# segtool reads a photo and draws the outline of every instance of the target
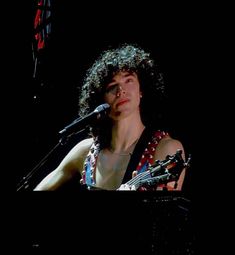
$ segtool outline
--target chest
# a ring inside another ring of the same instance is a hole
[[[100,150],[99,142],[95,141],[91,147],[89,152],[84,163],[84,170],[82,173],[82,183],[89,185],[94,185],[100,188],[111,190],[116,190],[121,185],[131,158],[132,164],[137,172],[140,173],[146,170],[149,164],[152,164],[156,158],[156,149],[160,140],[164,137],[168,136],[168,133],[156,131],[150,139],[144,139],[151,142],[146,142],[143,147],[137,151],[142,153],[136,153],[130,157],[130,155],[124,155],[120,156],[111,153],[106,150]],[[132,177],[128,176],[128,178]]]
[[[96,185],[99,187],[110,190],[119,188],[121,184],[130,160],[130,155],[119,155],[101,151],[97,159],[96,169],[95,173],[95,177]]]

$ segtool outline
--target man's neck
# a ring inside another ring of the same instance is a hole
[[[136,143],[140,137],[145,127],[140,118],[131,119],[129,118],[125,118],[114,123],[114,125],[112,131],[112,136],[111,145],[110,145],[113,151],[119,152],[128,151],[132,145]]]

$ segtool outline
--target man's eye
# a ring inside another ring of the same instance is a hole
[[[107,93],[114,92],[116,89],[117,85],[112,85],[108,87],[105,89],[106,94]]]
[[[126,83],[133,82],[133,79],[130,78],[126,80]]]

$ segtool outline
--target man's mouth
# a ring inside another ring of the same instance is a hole
[[[116,105],[117,107],[126,103],[129,102],[129,99],[127,99],[119,101]]]

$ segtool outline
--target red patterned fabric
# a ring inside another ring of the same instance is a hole
[[[36,42],[36,47],[37,51],[43,49],[45,46],[46,40],[51,32],[51,26],[50,22],[51,14],[51,9],[50,11],[51,5],[50,0],[38,0],[37,7],[36,5],[37,8],[34,20],[34,28],[35,32],[34,34],[34,38]]]

